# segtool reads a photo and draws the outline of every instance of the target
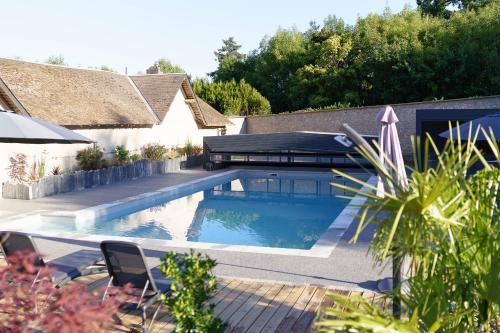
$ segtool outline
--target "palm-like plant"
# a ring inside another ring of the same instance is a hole
[[[484,133],[495,162],[488,162],[476,144],[478,131],[464,140],[460,138],[448,140],[441,152],[429,135],[422,146],[419,139],[414,140],[414,157],[415,165],[411,172],[408,189],[400,187],[395,171],[385,167],[367,145],[360,145],[358,150],[373,166],[381,177],[387,190],[381,198],[374,194],[375,188],[338,170],[332,171],[373,190],[368,192],[340,184],[332,185],[369,198],[361,208],[360,220],[353,243],[368,224],[372,223],[377,226],[370,245],[376,261],[379,265],[390,258],[395,259],[408,258],[411,272],[408,282],[409,288],[403,293],[397,286],[392,295],[401,297],[407,316],[401,321],[390,319],[391,325],[398,323],[405,327],[412,326],[420,331],[473,332],[496,330],[499,321],[500,277],[500,213],[499,208],[500,194],[500,150],[492,133]],[[342,331],[350,328],[358,332],[393,331],[386,330],[382,320],[377,328],[367,328],[366,321],[385,317],[380,313],[368,312],[357,308],[347,313],[326,314],[317,326],[323,330]],[[357,315],[356,320],[340,326],[332,317],[342,320]],[[429,161],[430,151],[434,152],[437,159],[435,166]],[[482,166],[482,171],[472,172],[478,165]]]

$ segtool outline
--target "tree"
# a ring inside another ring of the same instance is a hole
[[[303,34],[295,28],[290,29],[279,29],[274,36],[262,40],[256,57],[255,68],[255,77],[249,76],[247,81],[256,87],[270,101],[273,108],[276,112],[282,112],[303,107],[304,105],[300,103],[301,99],[296,99],[293,93],[294,78],[297,70],[302,67],[307,56],[306,47],[306,40]]]
[[[452,8],[457,8],[460,10],[472,10],[472,9],[476,10],[481,7],[483,7],[492,2],[492,0],[416,0],[417,6],[421,10],[422,14],[427,15],[449,18],[452,12]]]
[[[208,74],[215,80],[218,81],[224,81],[233,79],[237,79],[238,74],[236,73],[241,72],[241,66],[245,58],[245,55],[239,51],[242,45],[238,45],[233,37],[229,37],[228,39],[223,39],[223,46],[219,49],[214,52],[214,54],[218,63],[218,67],[216,71]]]
[[[110,67],[106,65],[102,65],[98,68],[96,68],[103,71],[107,71],[116,73],[116,70],[115,70]]]
[[[64,59],[63,55],[59,54],[61,55],[55,56],[50,56],[45,62],[45,63],[54,65],[58,65],[67,66],[67,63],[65,63],[65,59]]]
[[[235,40],[234,37],[230,37],[227,39],[223,39],[223,45],[221,48],[214,52],[216,59],[219,63],[223,62],[226,58],[231,58],[237,61],[242,61],[244,58],[244,54],[240,53],[239,51],[242,45],[238,45]]]
[[[183,68],[178,65],[174,64],[169,60],[165,58],[160,58],[156,63],[159,67],[162,72],[165,73],[184,73],[186,72]]]
[[[266,114],[270,113],[271,109],[269,101],[264,97],[254,88],[243,80],[237,83],[235,80],[227,81],[210,82],[206,80],[198,79],[193,82],[193,89],[196,94],[210,105],[224,114],[229,115],[247,115]]]
[[[263,38],[259,47],[242,56],[239,52],[239,45],[229,42],[216,52],[222,62],[212,76],[217,81],[244,80],[257,90],[271,103],[272,109],[276,113],[301,109],[325,107],[331,105],[349,105],[354,106],[409,102],[447,98],[458,98],[499,94],[500,88],[500,63],[498,59],[500,52],[500,1],[480,0],[449,0],[445,3],[435,0],[434,5],[445,6],[449,3],[459,9],[450,13],[448,18],[422,14],[421,10],[404,9],[396,14],[387,10],[382,14],[372,14],[358,19],[353,27],[333,16],[327,17],[322,24],[312,22],[310,28],[303,33],[295,28],[278,30],[274,35]]]

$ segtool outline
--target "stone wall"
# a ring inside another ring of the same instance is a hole
[[[381,106],[371,106],[369,107],[352,108],[335,110],[327,110],[312,112],[301,112],[285,114],[260,116],[251,116],[246,119],[246,130],[247,134],[282,132],[301,131],[334,132],[342,132],[341,127],[343,123],[347,123],[361,134],[378,135],[378,124],[374,121],[375,117]],[[437,101],[397,104],[392,105],[399,119],[398,129],[404,156],[409,158],[412,154],[410,136],[415,134],[416,128],[416,110],[423,109],[487,109],[500,108],[500,95],[495,96]]]

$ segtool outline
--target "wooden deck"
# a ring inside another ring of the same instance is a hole
[[[275,332],[283,333],[294,332],[310,332],[314,318],[320,309],[332,305],[326,297],[327,291],[347,295],[362,295],[373,303],[377,302],[376,294],[369,292],[364,293],[333,289],[327,289],[315,286],[293,285],[274,283],[268,283],[230,279],[219,279],[217,291],[212,301],[215,306],[214,314],[228,324],[227,332],[235,333],[252,332],[250,333],[264,332],[268,333]],[[120,323],[112,332],[127,332],[142,331],[140,313],[137,311],[119,312]],[[150,332],[172,332],[175,326],[173,319],[168,313],[164,306]],[[90,289],[95,289],[107,283],[106,274],[97,275],[81,277],[77,281],[88,285]]]

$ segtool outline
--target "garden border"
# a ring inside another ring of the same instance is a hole
[[[15,184],[8,182],[2,183],[2,197],[5,199],[13,199],[30,200],[63,193],[83,190],[89,188],[111,184],[133,179],[165,174],[171,172],[177,172],[181,170],[181,164],[182,158],[176,158],[162,161],[148,160],[147,159],[136,161],[126,165],[87,171],[77,171],[71,174],[67,174],[44,177],[36,181],[27,184],[23,183],[19,184]]]

